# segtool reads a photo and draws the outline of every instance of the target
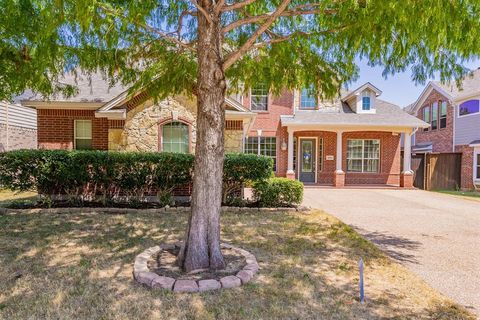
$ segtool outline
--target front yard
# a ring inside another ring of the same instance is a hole
[[[451,195],[468,199],[472,200],[476,200],[480,201],[480,191],[460,191],[444,190],[440,190],[436,192]]]
[[[116,215],[92,214],[86,209],[84,214],[20,214],[0,216],[0,318],[7,319],[41,318],[112,319],[162,318],[187,319],[372,319],[380,318],[415,319],[470,319],[470,315],[432,289],[404,268],[388,259],[374,246],[359,236],[350,228],[323,212],[315,211],[309,214],[293,213],[227,213],[222,216],[222,235],[224,241],[243,247],[256,255],[262,269],[254,281],[239,288],[200,294],[177,294],[148,290],[132,280],[132,265],[135,255],[147,248],[161,243],[179,240],[184,233],[187,214],[164,214],[160,215],[136,214]],[[367,304],[361,305],[358,300],[357,275],[357,261],[361,256],[366,262],[366,286]]]
[[[16,201],[35,200],[37,195],[36,193],[30,192],[14,193],[8,190],[0,189],[0,207],[5,207],[12,203],[12,201]]]

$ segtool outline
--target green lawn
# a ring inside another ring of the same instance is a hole
[[[474,319],[467,312],[438,293],[404,268],[388,259],[374,246],[338,220],[320,211],[314,211],[309,214],[295,213],[227,213],[222,216],[222,237],[224,241],[245,248],[257,256],[261,269],[252,282],[240,288],[200,294],[176,294],[144,288],[132,280],[132,266],[134,257],[146,248],[162,243],[181,239],[187,218],[186,214],[171,214],[151,215],[143,213],[122,215],[92,214],[86,209],[83,214],[29,214],[19,213],[0,216],[0,319],[241,319]],[[361,256],[366,262],[366,286],[367,304],[358,303],[357,262]]]
[[[480,201],[480,191],[461,191],[443,190],[439,190],[436,192],[462,197],[466,197],[475,199]]]

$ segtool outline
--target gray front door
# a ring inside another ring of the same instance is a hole
[[[300,139],[300,152],[299,157],[300,163],[299,167],[300,169],[299,180],[303,182],[311,183],[315,182],[316,166],[315,160],[316,150],[316,146],[315,139]]]

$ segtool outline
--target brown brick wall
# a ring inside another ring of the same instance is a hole
[[[262,129],[262,136],[271,137],[277,137],[277,144],[279,144],[280,130],[280,115],[289,115],[293,114],[294,96],[292,91],[284,90],[279,96],[269,95],[268,102],[267,111],[255,111],[257,115],[255,122],[250,131],[249,136],[257,136],[257,129]],[[245,108],[250,109],[250,96],[246,95],[243,100]]]
[[[399,185],[400,181],[401,166],[400,147],[400,135],[394,135],[390,132],[348,132],[343,134],[343,169],[346,173],[345,184],[386,184]],[[349,139],[380,139],[380,173],[350,173],[346,171],[347,166],[346,155],[347,157],[346,140]]]
[[[427,98],[420,109],[417,112],[416,117],[423,120],[423,107],[439,101],[447,101],[447,124],[446,128],[439,129],[426,131],[422,131],[422,129],[419,129],[416,134],[415,140],[416,144],[420,143],[429,142],[433,142],[433,152],[453,152],[453,140],[454,124],[453,126],[455,111],[454,106],[449,102],[447,98],[437,91],[433,90]]]
[[[467,145],[463,145],[459,146],[456,146],[455,149],[456,152],[462,152],[461,175],[461,188],[470,190],[474,188],[473,182],[473,178],[474,148]]]
[[[343,134],[343,163],[342,168],[345,173],[345,185],[366,184],[386,184],[399,185],[400,181],[400,167],[401,163],[400,150],[400,135],[394,135],[390,132],[347,132]],[[381,151],[380,162],[380,173],[351,173],[346,171],[347,165],[346,157],[347,149],[347,139],[380,139],[380,147]],[[302,137],[316,137],[323,140],[323,170],[317,170],[317,182],[320,184],[332,185],[336,166],[336,142],[337,136],[335,132],[317,131],[298,131],[294,133],[295,138]],[[288,151],[278,150],[277,158],[278,176],[286,176]],[[281,139],[286,141],[288,137],[287,128],[282,128],[279,135]],[[327,155],[333,155],[335,160],[324,160]]]
[[[85,119],[92,120],[92,145],[94,149],[101,150],[108,150],[108,130],[109,124],[107,118],[95,118],[95,110],[74,110],[52,109],[41,109],[37,111],[38,131],[38,147],[42,149],[73,149],[74,143],[74,120],[80,120]]]

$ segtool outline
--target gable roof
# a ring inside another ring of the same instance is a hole
[[[471,96],[480,94],[480,69],[476,69],[466,76],[464,77],[459,88],[454,80],[446,83],[443,83],[439,81],[430,81],[424,89],[416,101],[404,108],[406,111],[412,114],[416,112],[433,90],[435,90],[444,96],[451,101],[457,101]]]
[[[71,97],[67,97],[61,94],[55,95],[49,99],[41,95],[30,90],[27,90],[19,96],[15,97],[14,101],[26,105],[42,102],[48,102],[63,103],[61,102],[73,103],[92,104],[92,108],[97,109],[96,113],[100,116],[102,115],[114,116],[118,118],[123,118],[125,114],[125,110],[117,109],[136,95],[129,95],[129,88],[119,83],[111,85],[106,78],[99,73],[86,74],[84,73],[76,74],[71,72],[63,75],[59,80],[59,84],[72,85],[77,88],[77,93]],[[251,112],[233,99],[227,97],[225,101],[230,111],[241,112]]]
[[[382,94],[382,91],[369,82],[367,82],[359,87],[346,93],[347,94],[343,95],[341,99],[344,101],[348,100],[351,97],[360,93],[366,89],[370,89],[371,91],[375,92],[376,96],[378,96]]]
[[[431,93],[434,90],[438,92],[444,96],[446,98],[451,101],[453,100],[453,97],[441,87],[437,85],[434,81],[430,81],[419,96],[416,101],[404,108],[405,111],[411,114],[415,114],[417,110],[421,107],[426,99]]]

